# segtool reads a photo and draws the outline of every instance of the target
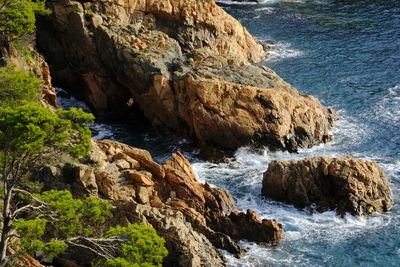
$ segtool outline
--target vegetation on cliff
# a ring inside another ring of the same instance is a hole
[[[0,68],[0,106],[8,106],[12,107],[21,104],[21,101],[33,101],[38,99],[39,95],[39,85],[41,85],[42,81],[34,76],[25,71],[17,70],[14,65],[9,65],[3,68]]]
[[[35,29],[35,14],[43,14],[48,12],[45,7],[45,0],[0,0],[0,38],[8,40],[8,41],[22,36],[29,33],[33,33]]]
[[[162,238],[158,237],[154,229],[143,225],[134,225],[112,228],[106,222],[112,215],[111,211],[112,207],[109,203],[92,196],[85,199],[75,199],[69,191],[56,191],[40,192],[41,185],[31,180],[32,173],[40,167],[57,159],[61,155],[68,154],[77,158],[87,155],[91,148],[90,144],[91,132],[87,125],[93,122],[94,116],[74,108],[67,110],[58,109],[54,111],[42,106],[36,101],[40,83],[38,79],[25,72],[16,70],[12,65],[0,69],[0,151],[1,209],[2,207],[0,246],[0,265],[15,264],[14,260],[19,255],[27,253],[33,255],[40,251],[46,257],[53,257],[73,246],[89,251],[98,261],[111,266],[135,266],[135,264],[153,266],[160,265],[167,252]],[[10,245],[19,252],[9,256]]]
[[[164,239],[158,236],[154,229],[142,224],[122,226],[109,223],[113,216],[113,206],[107,201],[94,196],[78,199],[68,190],[58,190],[42,191],[43,185],[40,181],[32,179],[32,174],[42,166],[64,158],[76,159],[84,157],[91,151],[91,132],[88,126],[94,119],[93,115],[74,108],[67,110],[60,109],[52,110],[39,103],[43,81],[30,73],[9,64],[0,68],[0,229],[0,266],[19,266],[18,257],[28,255],[50,259],[73,248],[78,248],[93,259],[93,263],[102,266],[160,266],[167,253]],[[0,0],[0,47],[16,41],[35,30],[35,14],[46,14],[45,0]]]

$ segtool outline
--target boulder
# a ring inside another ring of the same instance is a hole
[[[220,232],[224,233],[229,236],[235,240],[245,239],[256,242],[276,245],[280,239],[281,240],[283,236],[282,227],[276,220],[271,220],[261,219],[259,215],[254,211],[249,209],[246,213],[234,211],[229,214],[229,216],[223,216],[219,217],[213,216],[211,217],[213,228]]]
[[[84,195],[88,194],[97,195],[98,193],[98,189],[94,172],[94,168],[86,166],[87,165],[76,165],[73,169],[73,175],[78,179],[74,179],[73,189],[75,192],[79,192],[82,194],[76,194],[79,195]]]
[[[368,215],[375,212],[386,212],[392,207],[393,203],[392,194],[389,181],[381,169],[376,162],[369,161],[350,157],[330,158],[326,157],[315,157],[307,159],[294,161],[274,161],[269,164],[268,168],[263,177],[262,193],[263,195],[274,199],[291,203],[298,207],[303,208],[311,205],[315,205],[317,211],[334,210],[339,214],[343,215],[347,212],[354,215]]]
[[[98,113],[120,112],[138,108],[146,119],[158,128],[187,136],[197,141],[203,148],[216,147],[226,150],[233,150],[241,146],[252,143],[292,151],[332,140],[331,129],[336,118],[333,111],[322,106],[316,98],[301,94],[267,67],[261,67],[255,64],[263,60],[266,54],[262,45],[257,42],[240,23],[215,4],[214,0],[175,0],[165,1],[123,0],[119,1],[99,0],[80,2],[65,0],[47,1],[53,15],[38,20],[37,42],[39,50],[45,55],[56,83],[71,89],[75,95],[84,100]]]
[[[143,186],[150,187],[154,185],[154,181],[153,183],[151,176],[152,177],[151,173],[145,172],[141,172],[134,170],[129,170],[127,173],[128,176],[136,182]],[[149,174],[151,175],[148,175]]]

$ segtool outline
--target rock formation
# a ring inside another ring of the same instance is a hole
[[[53,76],[59,84],[68,88],[88,103],[99,113],[119,111],[125,108],[139,108],[150,122],[161,129],[173,131],[195,139],[204,147],[217,147],[230,150],[253,142],[273,148],[294,151],[301,147],[307,147],[331,140],[330,132],[335,118],[333,111],[323,107],[317,99],[301,94],[269,69],[256,66],[265,56],[263,46],[256,41],[239,22],[227,14],[211,0],[122,0],[118,1],[104,0],[80,1],[54,0],[47,3],[52,12],[51,16],[39,20],[37,39],[39,49],[45,56],[50,65]]]
[[[171,159],[161,164],[155,163],[148,151],[132,147],[115,141],[105,140],[93,143],[93,151],[85,164],[76,164],[67,168],[66,176],[73,178],[72,190],[75,195],[98,195],[111,201],[115,207],[115,222],[121,224],[142,222],[153,226],[162,237],[166,238],[169,255],[166,261],[166,266],[224,266],[224,258],[217,248],[224,249],[232,253],[239,255],[244,251],[235,241],[246,240],[268,244],[276,244],[282,237],[283,233],[282,226],[274,220],[261,219],[254,211],[249,210],[245,213],[238,211],[234,200],[229,192],[209,185],[199,183],[188,160],[179,152],[173,154]],[[41,173],[41,177],[60,175],[62,172],[52,167],[44,168],[48,174]]]
[[[25,255],[21,256],[14,260],[13,264],[16,266],[35,267],[46,267],[43,265],[37,260],[28,255]],[[16,252],[12,247],[8,248],[7,253],[8,255],[13,254],[17,253]]]
[[[291,203],[301,208],[315,204],[318,211],[324,211],[330,209],[336,209],[338,214],[343,215],[348,212],[354,215],[368,215],[374,212],[387,212],[393,205],[392,195],[388,179],[383,173],[380,167],[374,162],[348,157],[333,158],[321,157],[308,158],[310,159],[294,161],[274,161],[270,163],[267,170],[264,174],[262,192],[263,195],[279,200]]]

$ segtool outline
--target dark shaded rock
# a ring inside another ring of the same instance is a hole
[[[231,237],[235,240],[239,240],[243,239],[256,242],[269,244],[276,245],[281,238],[282,240],[283,234],[282,225],[274,220],[262,220],[258,214],[254,211],[249,209],[246,213],[234,211],[229,214],[229,216],[222,216],[218,217],[214,216],[209,217],[210,221],[209,225],[212,225],[212,228],[217,230]]]

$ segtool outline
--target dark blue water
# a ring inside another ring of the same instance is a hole
[[[99,132],[97,138],[111,137],[151,151],[158,162],[167,159],[174,150],[183,150],[193,164],[199,179],[227,189],[235,196],[240,209],[255,208],[264,218],[277,218],[283,225],[286,234],[279,246],[273,248],[244,242],[249,251],[244,258],[237,259],[227,254],[228,264],[232,266],[400,266],[400,89],[400,0],[371,1],[366,0],[308,1],[268,1],[260,5],[241,5],[225,7],[226,11],[238,19],[259,39],[272,45],[269,60],[263,63],[276,71],[279,75],[302,91],[317,97],[325,104],[337,110],[341,118],[334,131],[335,142],[302,151],[298,154],[279,152],[272,153],[266,150],[262,153],[257,153],[245,147],[238,150],[233,158],[227,163],[216,164],[199,160],[196,152],[190,148],[190,142],[171,136],[160,135],[151,130],[116,123],[100,122],[94,126]],[[341,220],[333,211],[320,214],[311,214],[288,205],[264,199],[260,196],[262,175],[271,159],[297,159],[317,155],[348,155],[377,161],[391,180],[394,193],[395,205],[391,212],[372,216],[367,219],[349,216]]]

